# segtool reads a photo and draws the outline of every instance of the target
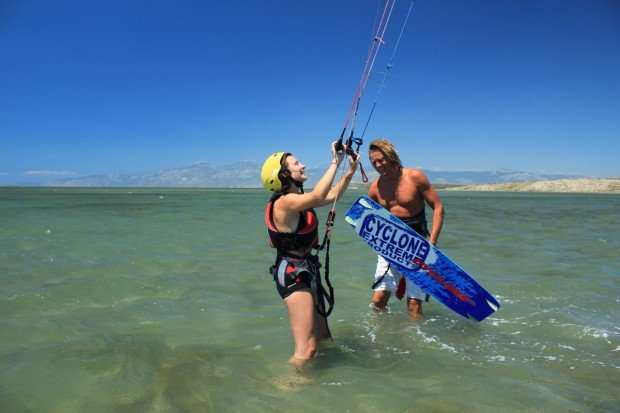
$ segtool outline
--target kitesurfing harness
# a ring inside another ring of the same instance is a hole
[[[294,232],[288,233],[278,231],[273,220],[273,210],[275,201],[283,194],[275,194],[266,205],[265,220],[268,230],[270,246],[278,251],[274,263],[269,270],[275,281],[278,291],[283,299],[297,290],[308,288],[312,291],[315,307],[318,313],[326,319],[331,313],[334,305],[334,290],[329,278],[329,238],[325,237],[320,247],[318,241],[318,221],[316,213],[313,208],[300,212],[299,223],[297,228]],[[320,271],[321,265],[318,258],[318,252],[326,249],[325,266],[325,282],[329,290],[327,292],[322,284]],[[292,250],[303,250],[307,253],[301,257],[288,251]],[[317,250],[317,254],[312,254],[312,249]],[[330,307],[325,307],[325,300]]]

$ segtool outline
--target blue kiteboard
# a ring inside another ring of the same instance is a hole
[[[460,267],[427,240],[373,200],[365,196],[360,196],[347,212],[345,219],[374,251],[382,256],[408,279],[450,309],[466,318],[481,321],[497,310],[500,305],[498,301]]]

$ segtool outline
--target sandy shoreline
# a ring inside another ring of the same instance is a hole
[[[563,192],[572,193],[576,192],[587,193],[620,193],[620,178],[577,178],[575,179],[566,179],[547,181],[531,181],[476,185],[472,185],[446,188],[446,190],[488,191],[505,191],[528,192]]]

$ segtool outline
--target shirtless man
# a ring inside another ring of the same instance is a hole
[[[380,176],[370,184],[368,196],[377,202],[416,231],[427,238],[431,244],[436,245],[441,230],[445,211],[442,203],[438,195],[426,176],[421,170],[403,167],[397,151],[391,142],[385,139],[377,139],[369,144],[369,154],[370,162]],[[384,258],[379,255],[374,279],[372,303],[376,309],[382,310],[386,308],[392,292],[396,293],[397,298],[402,299],[406,291],[407,297],[407,306],[409,313],[414,319],[422,317],[422,300],[427,298],[426,293],[404,277],[397,269],[391,267]],[[433,210],[432,231],[428,232],[425,214],[425,202]]]

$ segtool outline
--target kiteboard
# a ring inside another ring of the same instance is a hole
[[[450,309],[464,317],[477,321],[481,321],[499,309],[500,303],[460,267],[427,240],[373,200],[365,196],[360,196],[347,212],[345,219],[374,251],[382,256],[408,279]]]

